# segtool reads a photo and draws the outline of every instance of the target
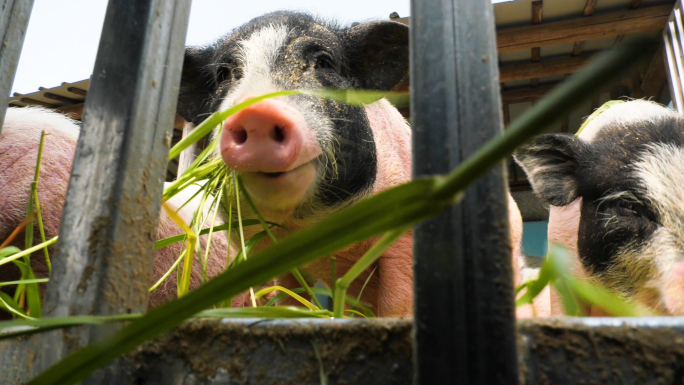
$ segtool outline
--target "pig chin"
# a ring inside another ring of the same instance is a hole
[[[316,179],[316,168],[313,162],[308,162],[290,171],[281,173],[244,172],[240,173],[242,182],[245,188],[250,195],[258,209],[270,211],[289,211],[293,210],[306,200],[314,189],[314,182]]]

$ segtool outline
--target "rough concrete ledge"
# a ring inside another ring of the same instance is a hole
[[[198,385],[203,384],[321,384],[321,372],[327,376],[329,384],[412,384],[412,319],[332,320],[227,320],[209,319],[189,322],[151,342],[147,343],[125,358],[124,370],[130,375],[128,384]],[[518,340],[521,384],[684,384],[684,317],[661,318],[572,318],[523,320],[518,323],[519,336]],[[22,383],[13,376],[7,377],[12,368],[32,371],[32,363],[15,362],[9,354],[13,345],[35,352],[46,347],[37,346],[33,337],[0,343],[1,359],[0,384]],[[454,383],[454,379],[445,379],[443,383]]]
[[[412,380],[412,321],[408,319],[336,320],[207,320],[188,323],[152,343],[147,344],[130,357],[135,363],[132,384],[321,384],[321,369],[331,384],[410,384]],[[684,384],[684,318],[577,318],[525,320],[518,323],[521,383],[527,384]]]
[[[321,373],[328,377],[329,384],[404,384],[412,382],[412,344],[411,335],[412,321],[407,319],[345,320],[341,321],[323,320],[249,320],[206,320],[189,322],[153,342],[146,344],[129,357],[128,363],[132,363],[133,384],[321,384]]]
[[[532,384],[684,384],[684,317],[656,317],[654,318],[584,318],[542,319],[519,322],[519,355],[522,383]]]

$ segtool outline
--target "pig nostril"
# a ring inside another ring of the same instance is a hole
[[[281,128],[278,126],[276,126],[274,132],[274,139],[278,142],[283,142],[285,138],[282,128]]]
[[[247,138],[247,134],[246,130],[242,129],[238,129],[240,130],[232,130],[231,133],[232,137],[236,144],[240,145],[246,142]]]

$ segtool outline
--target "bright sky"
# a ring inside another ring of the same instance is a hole
[[[37,91],[40,86],[48,88],[57,86],[64,82],[75,82],[88,78],[92,72],[107,4],[107,0],[35,0],[12,92],[29,93]],[[401,17],[409,16],[411,0],[346,0],[340,1],[310,0],[258,0],[245,3],[232,0],[193,0],[192,5],[186,45],[200,45],[209,43],[252,18],[271,11],[286,9],[306,11],[325,18],[337,19],[342,25],[357,21],[388,19],[390,12],[398,12]],[[509,0],[494,0],[495,3]]]

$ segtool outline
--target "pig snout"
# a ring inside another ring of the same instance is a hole
[[[288,107],[285,103],[273,100],[264,100],[246,108],[233,115],[224,121],[220,147],[222,156],[226,164],[233,169],[240,172],[257,172],[271,174],[288,172],[309,162],[321,154],[320,148],[316,142],[315,135],[307,129],[305,121],[300,114]]]
[[[245,187],[262,208],[273,210],[292,209],[304,200],[314,184],[316,177],[316,167],[314,162],[322,153],[314,131],[309,128],[303,115],[283,101],[275,100],[265,100],[241,110],[224,121],[220,145],[221,155],[227,166],[240,173]]]

